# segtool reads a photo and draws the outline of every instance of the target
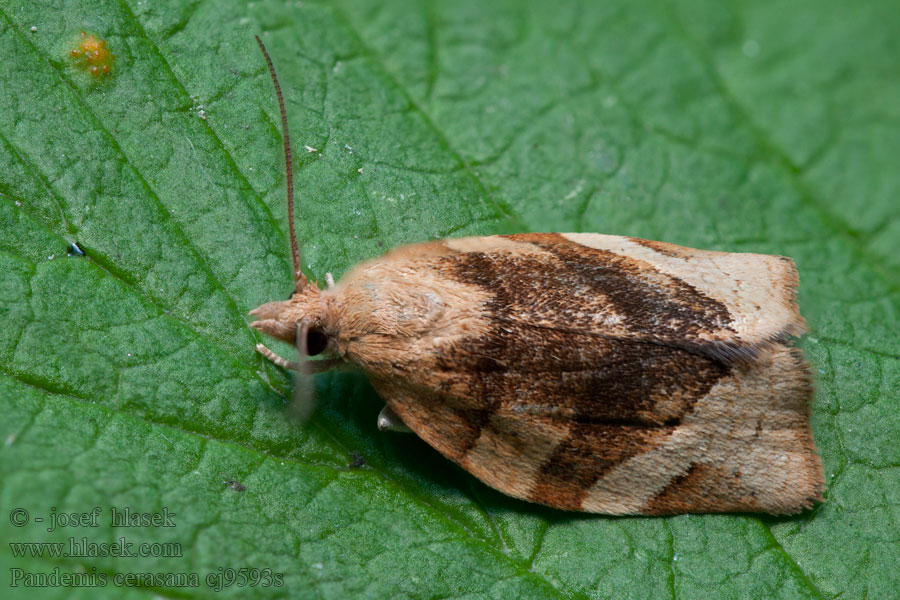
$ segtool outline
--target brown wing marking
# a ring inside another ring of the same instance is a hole
[[[649,451],[629,458],[608,471],[592,487],[584,499],[582,510],[619,514],[666,514],[684,512],[720,512],[747,511],[779,514],[799,512],[820,500],[824,485],[821,464],[812,439],[808,417],[811,388],[808,370],[799,352],[793,349],[781,348],[721,379],[682,421],[677,431]]]
[[[448,276],[467,285],[477,285],[495,295],[488,307],[488,316],[500,322],[520,322],[567,334],[580,332],[611,339],[643,340],[687,349],[725,361],[753,357],[753,347],[741,345],[731,325],[732,316],[726,305],[674,276],[659,272],[649,263],[612,251],[592,248],[571,241],[559,234],[519,234],[498,237],[506,242],[491,250],[461,252],[443,258]],[[714,333],[717,339],[705,339]],[[512,242],[520,248],[508,247]]]
[[[529,328],[510,334],[522,343],[509,348],[495,339],[476,338],[447,349],[441,356],[447,362],[429,373],[429,383],[410,378],[398,386],[396,381],[372,379],[376,389],[408,426],[436,449],[491,486],[509,495],[563,509],[578,510],[593,483],[630,457],[647,452],[668,438],[697,402],[730,368],[678,349],[610,341],[585,346],[585,354],[547,354],[560,343]],[[500,371],[495,352],[513,364]]]
[[[690,512],[700,506],[707,506],[714,502],[723,502],[723,493],[728,494],[742,474],[739,470],[731,473],[715,465],[699,462],[693,462],[686,472],[672,479],[666,487],[643,506],[642,513],[655,515]],[[752,511],[758,502],[752,489],[743,497],[724,499],[734,511]]]
[[[758,511],[776,513],[798,512],[820,499],[824,481],[808,423],[810,377],[798,350],[781,348],[748,365],[728,367],[683,351],[667,349],[696,364],[673,380],[662,378],[647,388],[641,373],[633,372],[629,379],[652,399],[662,392],[693,398],[690,402],[667,407],[666,419],[655,418],[652,404],[616,402],[616,395],[573,396],[574,390],[613,390],[617,369],[612,368],[603,375],[595,371],[527,372],[531,365],[522,365],[523,370],[462,375],[457,372],[432,389],[390,386],[392,382],[373,382],[381,395],[412,429],[433,447],[489,485],[509,495],[563,509],[618,514],[663,514],[684,512]],[[644,375],[666,371],[650,369]]]
[[[576,246],[605,250],[627,257],[650,266],[653,272],[666,277],[673,277],[695,289],[698,293],[714,299],[724,305],[732,316],[730,331],[709,330],[700,334],[700,339],[713,345],[739,346],[750,349],[754,354],[806,331],[805,321],[799,313],[796,297],[799,281],[797,269],[791,259],[783,256],[698,250],[663,242],[589,233],[559,234],[564,239]],[[649,280],[657,279],[659,275],[652,275]]]
[[[569,510],[582,510],[584,500],[594,483],[611,469],[633,456],[647,452],[663,441],[676,429],[672,426],[654,427],[616,424],[612,425],[593,423],[575,423],[568,435],[545,461],[537,472],[533,486],[528,495],[529,500],[557,508]]]

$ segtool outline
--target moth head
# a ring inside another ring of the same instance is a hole
[[[308,283],[303,289],[296,292],[286,301],[269,302],[249,312],[258,319],[250,324],[253,328],[275,338],[299,346],[297,336],[302,322],[306,320],[306,346],[308,356],[315,356],[329,348],[330,335],[329,302],[314,283]]]

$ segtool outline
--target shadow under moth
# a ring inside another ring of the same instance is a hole
[[[736,511],[794,514],[822,500],[823,473],[810,430],[811,373],[800,351],[790,346],[792,337],[802,334],[806,325],[796,306],[797,272],[792,260],[781,256],[703,251],[654,241],[590,233],[535,233],[449,239],[404,246],[355,267],[336,284],[328,274],[324,290],[302,274],[294,226],[290,146],[283,98],[269,54],[257,37],[273,79],[281,112],[287,174],[289,223],[296,291],[288,301],[268,303],[252,311],[253,327],[273,337],[296,344],[301,361],[290,363],[260,344],[257,349],[280,366],[298,371],[297,392],[306,403],[311,373],[349,364],[364,372],[387,405],[379,417],[380,429],[409,429],[478,479],[510,496],[562,509],[612,514],[659,514]]]

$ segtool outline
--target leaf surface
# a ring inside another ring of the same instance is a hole
[[[507,3],[344,0],[329,2],[9,2],[0,3],[0,236],[0,503],[4,573],[103,575],[109,596],[237,597],[588,598],[796,598],[888,598],[900,587],[900,405],[900,169],[900,80],[896,76],[900,14],[892,2],[710,2]],[[298,229],[309,274],[320,281],[403,242],[510,231],[592,231],[657,239],[702,248],[783,254],[795,258],[801,274],[800,304],[812,331],[801,343],[816,370],[818,387],[811,418],[829,482],[824,505],[799,516],[710,515],[631,519],[567,514],[515,501],[486,488],[413,437],[379,434],[374,425],[381,403],[363,378],[342,373],[318,376],[319,409],[306,427],[291,426],[281,411],[291,381],[256,354],[246,312],[292,292],[279,118],[268,72],[252,38],[259,32],[275,61],[285,94],[295,154]],[[170,544],[144,556],[34,556],[20,543],[82,540],[95,543]],[[95,79],[67,55],[83,30],[103,38],[116,57],[111,75]],[[174,513],[174,527],[111,527],[112,508]],[[227,581],[229,568],[280,573],[282,585]],[[98,507],[98,524],[48,528],[51,514],[86,513]],[[22,579],[12,594],[71,597],[59,586],[26,589]],[[30,522],[19,527],[8,518],[17,507],[27,510]]]

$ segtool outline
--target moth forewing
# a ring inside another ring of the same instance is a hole
[[[580,233],[470,237],[404,246],[356,267],[323,292],[299,274],[299,252],[294,251],[297,291],[288,302],[271,302],[253,311],[257,330],[297,344],[300,355],[299,400],[306,402],[311,393],[309,370],[350,363],[364,372],[387,405],[379,419],[379,428],[406,427],[485,483],[509,495],[563,509],[615,514],[666,514],[688,512],[756,511],[782,514],[800,511],[821,500],[824,483],[809,424],[811,382],[808,366],[790,340],[805,327],[796,305],[797,272],[790,258],[711,252],[633,238]],[[330,360],[308,362],[313,331]],[[260,344],[260,352],[283,366],[292,366]]]

